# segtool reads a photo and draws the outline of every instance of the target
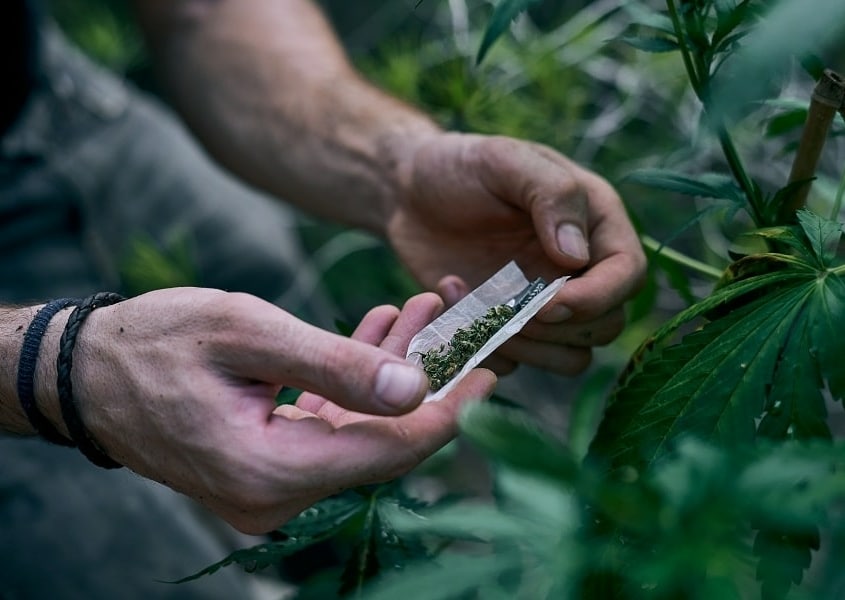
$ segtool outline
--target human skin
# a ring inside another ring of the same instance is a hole
[[[488,397],[496,382],[492,372],[477,368],[443,401],[418,406],[428,387],[422,371],[403,361],[410,338],[443,309],[442,300],[432,292],[414,296],[400,309],[385,305],[370,310],[350,338],[323,331],[254,296],[200,288],[176,288],[152,292],[92,312],[81,329],[74,355],[74,396],[88,433],[110,457],[143,476],[162,483],[199,501],[241,531],[252,533],[268,532],[320,499],[349,487],[392,479],[411,469],[455,436],[457,412],[464,403]],[[36,307],[0,310],[0,427],[23,435],[33,433],[19,406],[14,386],[17,359],[24,331]],[[67,435],[56,393],[55,362],[61,333],[70,311],[64,310],[52,321],[45,335],[35,374],[35,393],[39,408],[63,435]],[[295,405],[277,408],[275,398],[283,385],[305,390]],[[387,365],[400,371],[396,377],[384,369]]]
[[[451,305],[512,259],[531,277],[578,273],[518,336],[499,349],[497,367],[502,373],[523,362],[566,374],[577,374],[589,365],[592,347],[610,342],[624,327],[623,303],[641,286],[646,268],[643,252],[617,193],[601,177],[545,146],[513,138],[444,132],[425,115],[374,88],[355,71],[320,11],[308,0],[139,0],[134,4],[162,81],[174,106],[216,159],[249,182],[312,213],[374,232],[387,240],[410,272],[428,289],[438,291]]]

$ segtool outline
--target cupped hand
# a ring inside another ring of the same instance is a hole
[[[546,146],[510,138],[444,132],[424,139],[400,168],[405,191],[388,221],[387,236],[402,261],[424,285],[439,292],[450,306],[512,259],[532,278],[541,276],[547,279],[576,274],[524,330],[501,348],[498,355],[505,358],[501,372],[523,362],[567,374],[579,373],[590,363],[592,346],[610,343],[624,327],[623,304],[638,290],[645,276],[645,256],[617,192],[603,179]]]
[[[316,328],[255,297],[197,288],[179,288],[153,292],[93,312],[79,335],[74,364],[75,391],[83,420],[94,439],[112,458],[144,476],[163,483],[198,500],[241,531],[258,534],[273,529],[319,499],[350,487],[391,479],[409,470],[456,435],[456,414],[464,402],[489,396],[495,383],[494,374],[478,368],[443,401],[418,406],[428,386],[423,371],[403,361],[404,353],[412,336],[442,310],[442,300],[431,292],[414,297],[400,310],[391,306],[377,307],[364,318],[351,339]],[[275,398],[283,385],[306,390],[295,406],[276,407]]]

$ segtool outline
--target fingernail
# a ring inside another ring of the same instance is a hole
[[[557,231],[557,242],[559,247],[562,252],[579,260],[586,260],[589,258],[588,245],[580,228],[573,224],[569,223],[565,223],[560,225]]]
[[[402,409],[414,403],[417,399],[420,392],[426,384],[424,373],[416,367],[399,363],[386,363],[379,370],[376,378],[375,393],[378,400],[385,405],[394,409]]]
[[[563,305],[554,305],[540,315],[538,315],[538,319],[547,323],[559,323],[567,320],[573,316],[573,312],[567,307]]]

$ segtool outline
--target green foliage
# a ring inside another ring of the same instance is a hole
[[[504,597],[548,599],[607,597],[634,598],[741,598],[752,588],[755,573],[795,576],[793,554],[782,544],[784,536],[771,536],[770,550],[755,565],[753,527],[776,523],[793,539],[813,539],[816,526],[839,531],[845,524],[833,509],[845,496],[845,448],[817,443],[782,442],[747,451],[720,449],[688,438],[680,439],[647,476],[619,479],[586,464],[573,470],[525,469],[518,456],[570,456],[566,447],[541,431],[538,424],[527,425],[525,413],[488,406],[476,406],[463,415],[462,426],[494,462],[496,469],[498,509],[476,503],[431,508],[393,521],[400,534],[432,536],[474,542],[473,553],[444,552],[433,562],[410,564],[403,573],[384,577],[364,593],[367,599],[422,597],[412,586],[414,582],[425,587],[425,598]]]
[[[482,61],[493,44],[505,31],[513,20],[539,0],[500,0],[497,4],[489,21],[479,48],[476,59],[477,64]]]
[[[681,313],[648,340],[634,357],[629,373],[612,397],[605,417],[592,446],[592,457],[606,461],[612,469],[630,465],[642,469],[661,457],[675,437],[692,433],[706,439],[717,438],[727,444],[750,443],[757,437],[829,438],[823,394],[824,384],[834,397],[842,399],[845,388],[838,360],[844,350],[841,337],[829,334],[845,327],[845,285],[842,268],[829,267],[842,227],[805,211],[800,214],[801,229],[784,228],[766,235],[794,248],[797,255],[765,254],[743,258],[736,266],[738,274],[706,299]],[[680,327],[698,317],[712,317],[673,346],[665,344]]]

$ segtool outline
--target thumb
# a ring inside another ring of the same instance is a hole
[[[485,163],[484,178],[488,188],[496,191],[506,202],[519,207],[529,213],[536,233],[547,256],[551,261],[566,269],[576,270],[585,266],[589,260],[588,233],[588,198],[576,166],[549,148],[541,145],[508,138],[494,137],[487,139],[485,147],[490,155]]]

